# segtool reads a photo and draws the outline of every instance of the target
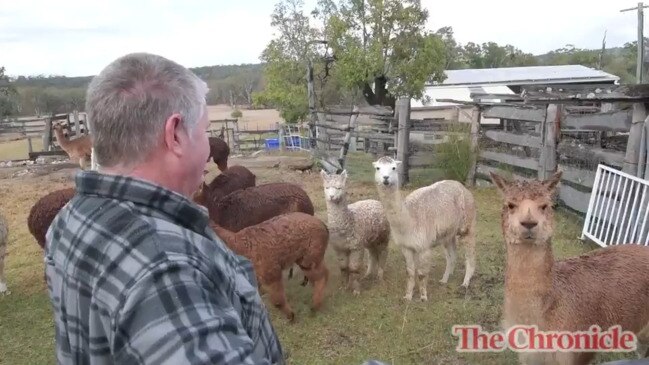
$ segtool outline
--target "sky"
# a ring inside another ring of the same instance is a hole
[[[277,0],[113,0],[107,1],[55,0],[0,0],[0,66],[5,66],[7,75],[50,75],[83,76],[95,75],[106,65],[119,56],[132,52],[151,52],[167,57],[188,67],[224,64],[258,63],[260,54],[274,35],[269,19]],[[606,30],[607,47],[620,46],[637,38],[637,11],[620,13],[620,9],[635,7],[637,2],[625,0],[548,0],[535,2],[506,0],[421,0],[423,6],[429,10],[428,28],[432,30],[445,26],[452,26],[457,40],[462,44],[472,41],[478,43],[493,41],[501,45],[511,44],[526,52],[539,54],[571,44],[581,48],[599,48]],[[316,0],[305,0],[305,9],[311,10]]]

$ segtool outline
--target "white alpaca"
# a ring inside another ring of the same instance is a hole
[[[431,185],[417,189],[402,200],[398,172],[401,162],[388,157],[382,157],[373,163],[378,192],[387,212],[394,241],[401,250],[405,258],[408,277],[405,299],[412,300],[417,274],[420,297],[422,301],[427,301],[427,292],[426,288],[429,271],[432,266],[432,249],[440,245],[444,246],[446,257],[446,268],[440,283],[446,283],[453,272],[456,259],[457,237],[465,244],[466,258],[466,271],[462,286],[467,288],[475,270],[475,237],[476,211],[474,199],[470,191],[457,181],[449,180],[440,181]]]
[[[380,201],[370,199],[358,201],[347,205],[345,186],[348,172],[344,171],[339,175],[331,174],[321,171],[326,201],[331,244],[337,254],[344,285],[353,289],[353,294],[358,295],[360,291],[359,276],[364,257],[365,249],[369,254],[369,263],[364,278],[375,274],[382,281],[388,250],[388,244],[390,237],[390,225]]]

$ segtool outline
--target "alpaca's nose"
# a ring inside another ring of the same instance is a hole
[[[520,221],[521,225],[525,227],[526,229],[530,230],[537,226],[538,222],[532,221]]]
[[[383,176],[383,183],[384,185],[388,185],[389,183],[389,176]]]

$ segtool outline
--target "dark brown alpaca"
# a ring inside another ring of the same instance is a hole
[[[210,148],[210,154],[207,160],[209,163],[210,157],[216,163],[220,171],[225,171],[228,167],[228,161],[230,150],[228,145],[222,138],[216,137],[208,137]]]
[[[197,203],[207,207],[215,204],[227,195],[235,191],[255,186],[256,182],[256,176],[248,169],[242,166],[236,165],[230,167],[217,176],[208,184],[202,183],[198,190],[193,194],[193,200]]]
[[[328,278],[328,270],[325,264],[324,257],[328,243],[329,233],[325,224],[319,218],[303,213],[295,212],[277,216],[258,224],[243,229],[235,233],[227,230],[211,222],[211,226],[217,234],[234,252],[247,258],[252,262],[259,285],[270,293],[272,304],[281,310],[290,321],[294,321],[294,313],[286,298],[283,280],[282,271],[296,264],[300,267],[313,286],[312,308],[315,312],[321,307]]]
[[[27,221],[28,229],[37,242],[41,249],[44,249],[46,233],[54,218],[59,212],[72,198],[76,192],[75,188],[65,188],[63,189],[55,190],[41,197],[33,206],[30,211]]]
[[[516,325],[537,325],[540,331],[588,331],[592,325],[598,325],[602,331],[608,331],[611,326],[620,325],[622,329],[635,333],[639,337],[638,350],[644,357],[649,341],[649,256],[649,247],[637,245],[619,245],[596,250],[580,256],[558,261],[554,260],[551,242],[554,230],[552,197],[560,180],[561,171],[546,181],[508,181],[496,174],[491,174],[492,180],[502,194],[504,202],[501,219],[507,254],[504,302],[504,330]],[[596,353],[557,352],[535,353],[520,352],[519,358],[525,364],[556,364],[567,365],[590,364]]]

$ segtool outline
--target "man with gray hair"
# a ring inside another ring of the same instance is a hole
[[[80,171],[76,177],[76,195],[56,216],[46,236],[46,277],[55,320],[56,356],[59,364],[284,364],[282,349],[258,292],[251,262],[228,249],[209,227],[207,210],[191,201],[191,195],[200,185],[209,152],[206,130],[209,125],[205,96],[208,90],[205,83],[184,67],[157,55],[138,53],[119,57],[93,79],[87,90],[86,109],[99,171]]]

